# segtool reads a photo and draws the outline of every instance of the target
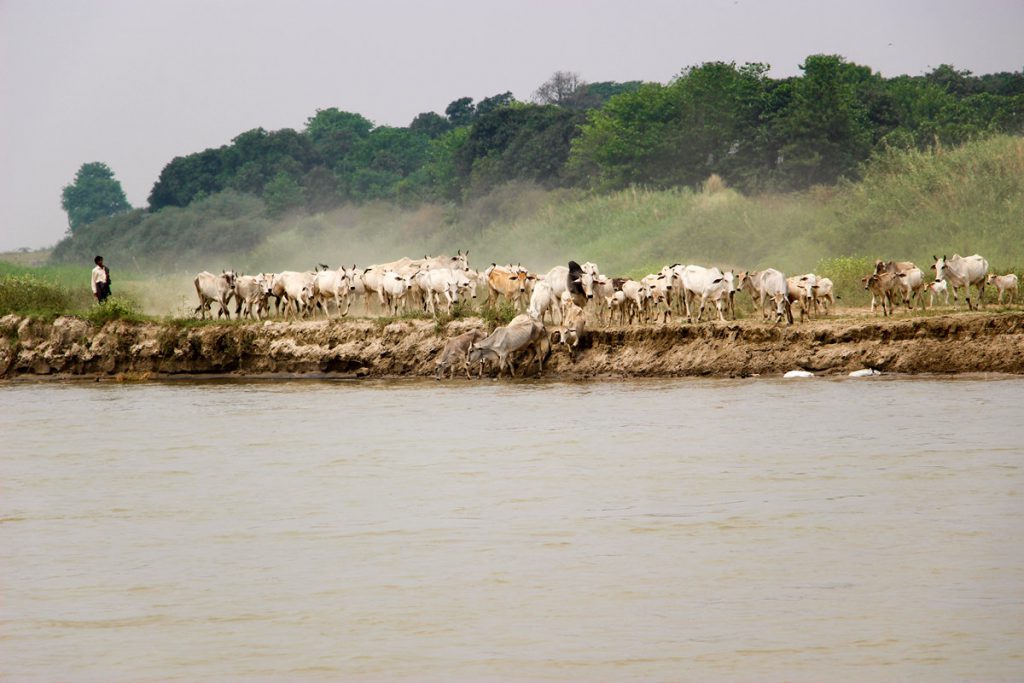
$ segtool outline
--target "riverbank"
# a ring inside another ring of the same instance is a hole
[[[373,320],[266,322],[195,325],[173,323],[111,321],[100,327],[75,317],[61,317],[51,322],[11,315],[0,319],[0,378],[60,376],[156,378],[179,375],[288,375],[316,373],[342,377],[430,376],[447,338],[485,325],[479,318],[455,320],[442,330],[431,320],[398,320],[386,324]],[[821,374],[843,374],[864,368],[908,374],[989,372],[1024,374],[1024,312],[987,312],[887,319],[850,317],[786,326],[747,320],[706,324],[601,328],[589,330],[575,363],[557,345],[545,366],[544,376],[571,379],[602,377],[746,376],[779,374],[798,368]]]

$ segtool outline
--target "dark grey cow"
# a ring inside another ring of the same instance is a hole
[[[543,370],[543,354],[538,344],[546,337],[546,329],[542,323],[534,321],[527,315],[519,315],[505,327],[499,327],[486,338],[472,345],[468,357],[468,365],[480,364],[479,377],[483,375],[483,364],[485,360],[496,360],[498,364],[498,377],[500,377],[507,364],[511,376],[515,376],[514,366],[510,360],[511,356],[517,352],[529,348],[533,348],[534,356],[538,361],[539,371]],[[522,367],[528,367],[530,360]]]
[[[436,362],[435,377],[438,381],[442,378],[445,371],[449,370],[449,379],[454,378],[455,365],[458,361],[462,361],[468,378],[470,378],[469,352],[473,344],[486,336],[483,330],[474,330],[449,339]]]

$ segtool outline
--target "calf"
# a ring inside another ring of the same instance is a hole
[[[1012,273],[1000,276],[993,273],[988,276],[987,280],[987,284],[995,286],[998,293],[998,303],[1002,306],[1003,300],[1004,292],[1009,292],[1009,304],[1012,305],[1018,289],[1018,279],[1016,275]]]
[[[809,315],[813,302],[814,281],[809,280],[807,276],[793,276],[786,278],[787,290],[787,296],[792,304],[798,304],[800,308],[800,321],[803,322],[806,315]]]
[[[436,362],[435,377],[438,381],[442,378],[445,371],[449,370],[449,379],[454,378],[455,363],[461,359],[468,380],[470,377],[469,352],[473,344],[486,336],[482,330],[474,330],[469,332],[459,335],[448,340]]]
[[[947,307],[949,304],[949,293],[947,284],[945,280],[939,280],[926,285],[926,289],[929,293],[929,306],[934,307],[934,302],[936,297],[941,295],[944,296],[944,303]]]
[[[630,307],[631,303],[626,297],[625,293],[622,290],[614,292],[605,299],[608,310],[608,324],[614,324],[617,316],[619,325],[625,324],[625,316]],[[629,317],[632,319],[632,312]]]
[[[585,310],[574,303],[570,303],[563,318],[561,327],[553,332],[551,338],[552,344],[563,344],[568,348],[571,360],[575,362],[578,347],[585,330]]]

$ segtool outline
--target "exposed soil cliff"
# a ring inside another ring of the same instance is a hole
[[[753,321],[598,329],[589,330],[575,363],[557,345],[545,366],[545,376],[572,378],[602,377],[737,376],[780,373],[797,368],[833,375],[867,367],[902,373],[1024,372],[1024,312],[992,314],[974,313],[919,318],[822,320],[790,326],[776,326]],[[431,320],[402,320],[385,325],[369,320],[259,323],[188,326],[174,324],[111,322],[98,329],[83,320],[67,317],[48,322],[8,315],[0,320],[0,377],[63,375],[151,377],[181,374],[333,373],[351,376],[429,376],[446,338],[484,325],[479,319],[456,320],[440,331]]]

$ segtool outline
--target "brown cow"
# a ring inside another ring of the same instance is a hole
[[[888,272],[876,273],[861,279],[865,284],[865,290],[871,291],[872,295],[872,302],[871,309],[874,313],[876,302],[876,298],[881,300],[881,304],[884,316],[890,315],[893,311],[893,294],[899,291],[901,285],[899,275]],[[886,307],[888,303],[888,311]]]
[[[524,301],[536,277],[520,265],[512,266],[499,266],[494,264],[485,271],[488,287],[488,304],[493,306],[499,295],[516,304],[517,310],[523,310]]]

